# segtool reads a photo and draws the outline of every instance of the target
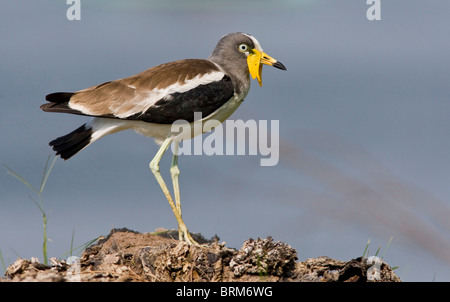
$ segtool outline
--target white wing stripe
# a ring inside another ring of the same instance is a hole
[[[170,95],[174,93],[183,93],[202,85],[221,80],[225,74],[222,72],[217,71],[197,76],[191,79],[184,81],[186,82],[181,84],[178,82],[173,84],[162,89],[154,89],[148,92],[146,96],[138,94],[132,99],[115,108],[111,108],[114,115],[120,118],[125,118],[132,115],[142,113],[146,111],[158,101],[164,98],[170,101]],[[130,103],[134,105],[130,109]],[[124,110],[125,108],[129,108],[128,110]]]

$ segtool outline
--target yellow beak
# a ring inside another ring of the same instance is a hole
[[[252,52],[248,55],[247,60],[249,71],[253,79],[257,78],[259,85],[262,86],[262,80],[261,80],[263,64],[268,65],[284,70],[287,68],[280,62],[263,52],[261,52],[256,49],[252,49]]]

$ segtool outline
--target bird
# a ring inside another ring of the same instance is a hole
[[[194,126],[210,121],[224,122],[242,103],[250,89],[250,76],[262,86],[261,74],[263,65],[268,65],[283,70],[287,70],[283,64],[265,53],[257,39],[248,33],[234,32],[221,37],[208,59],[184,59],[161,64],[131,76],[107,82],[74,92],[57,92],[46,95],[46,103],[40,106],[43,111],[74,114],[92,117],[91,121],[84,124],[70,133],[52,140],[49,144],[62,159],[67,160],[94,142],[106,135],[129,129],[153,139],[160,146],[149,166],[170,205],[178,224],[179,240],[195,245],[199,245],[189,232],[182,218],[179,185],[178,150],[180,141],[202,134],[204,128]],[[159,162],[171,144],[173,153],[170,169],[174,194],[173,198],[160,173]],[[172,125],[178,121],[184,121],[184,124],[201,131],[173,131]]]

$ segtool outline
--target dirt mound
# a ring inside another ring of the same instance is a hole
[[[172,239],[178,232],[164,232],[160,234],[140,233],[126,229],[113,229],[110,234],[85,250],[81,257],[71,263],[54,258],[50,259],[51,265],[45,265],[34,259],[28,260],[19,258],[16,262],[9,266],[2,281],[44,281],[48,282],[63,281],[101,282],[122,281],[192,281],[196,282],[265,281],[273,282],[284,281],[351,281],[400,281],[390,267],[380,259],[369,264],[367,260],[360,257],[346,262],[331,259],[327,257],[321,257],[298,262],[296,250],[284,243],[271,238],[252,240],[246,240],[240,250],[235,250],[217,242],[218,237],[208,241],[200,235],[193,234],[194,239],[202,245],[194,246]]]

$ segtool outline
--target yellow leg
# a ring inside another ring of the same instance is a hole
[[[183,221],[181,217],[181,209],[179,205],[179,188],[175,193],[178,197],[177,205],[176,206],[167,187],[160,173],[159,168],[159,163],[163,155],[172,142],[172,138],[167,138],[163,143],[155,156],[151,162],[149,166],[151,170],[159,184],[163,192],[166,197],[178,223],[179,235],[181,240],[187,241],[188,243],[198,245],[198,244],[191,236],[188,231],[186,226]],[[178,180],[177,185],[178,187]],[[174,185],[175,188],[175,182]]]
[[[178,159],[179,141],[175,141],[177,142],[174,142],[174,153],[170,170],[173,185],[175,202],[176,207],[180,215],[181,218],[182,216],[180,197],[179,182],[179,177],[180,171],[178,167]],[[183,234],[181,230],[179,228],[179,240],[183,240]]]

